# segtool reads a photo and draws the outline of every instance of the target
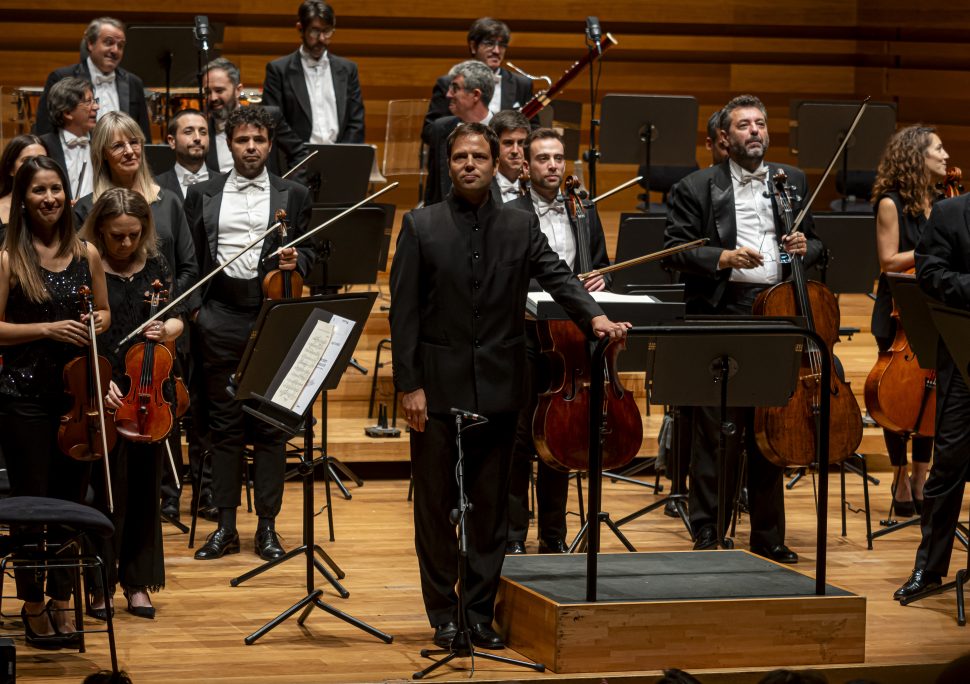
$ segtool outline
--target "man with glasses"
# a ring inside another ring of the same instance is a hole
[[[53,126],[53,131],[40,135],[50,157],[57,161],[68,174],[70,181],[70,197],[75,200],[92,192],[94,175],[90,157],[90,133],[96,125],[99,108],[98,99],[94,97],[91,83],[85,79],[74,77],[67,77],[54,84],[47,96],[48,117]]]
[[[112,17],[101,17],[91,21],[83,34],[87,55],[79,64],[58,68],[49,75],[38,106],[37,120],[34,126],[34,132],[39,135],[52,132],[54,128],[47,101],[51,90],[58,81],[68,77],[84,79],[93,85],[93,95],[98,101],[100,106],[98,118],[110,111],[121,111],[128,114],[137,121],[148,142],[151,142],[150,120],[144,94],[144,84],[139,77],[119,67],[126,46],[125,25]]]
[[[485,64],[493,73],[494,87],[491,95],[485,103],[488,111],[493,115],[503,110],[520,108],[532,98],[532,85],[531,81],[502,67],[510,41],[510,29],[504,22],[488,17],[476,19],[467,33],[468,48],[472,59]],[[435,84],[422,130],[422,140],[430,145],[431,126],[435,120],[450,115],[449,100],[447,95],[452,75],[450,73],[437,79]],[[532,128],[537,127],[539,122],[533,121]]]
[[[335,12],[329,4],[320,0],[306,0],[299,6],[297,27],[303,44],[295,52],[267,64],[263,89],[263,105],[279,107],[290,126],[303,142],[313,144],[364,143],[364,109],[356,63],[332,54],[328,49],[335,30]]]

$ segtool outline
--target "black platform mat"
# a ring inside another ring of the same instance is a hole
[[[599,554],[597,595],[598,601],[614,601],[699,600],[807,596],[815,594],[815,579],[742,551],[721,550],[689,552]],[[503,576],[559,603],[586,603],[586,558],[585,554],[507,556],[503,568]],[[851,596],[849,592],[827,585],[826,596]]]

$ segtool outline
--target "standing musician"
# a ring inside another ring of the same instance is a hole
[[[507,206],[537,214],[540,229],[552,249],[574,273],[579,273],[577,226],[574,216],[569,213],[560,191],[565,169],[565,153],[561,135],[552,129],[540,128],[529,134],[524,147],[530,175],[531,191]],[[532,425],[539,394],[550,386],[551,376],[548,359],[541,353],[535,321],[525,321],[529,387],[527,404],[519,412],[511,469],[509,500],[507,553],[526,553],[525,542],[528,535],[529,482],[535,450]],[[566,552],[566,501],[568,493],[569,475],[548,465],[539,458],[536,482],[537,520],[540,553]],[[589,234],[590,262],[594,269],[609,266],[603,229],[595,207],[586,208]],[[608,277],[596,276],[581,283],[591,293],[608,287]]]
[[[942,339],[937,348],[937,404],[933,463],[923,490],[924,498],[921,525],[922,538],[918,548],[912,575],[893,595],[898,600],[938,586],[947,574],[955,532],[961,511],[965,484],[970,467],[970,391]],[[949,306],[964,309],[970,307],[970,196],[965,194],[935,204],[915,249],[917,276],[923,292]]]
[[[923,231],[936,195],[935,184],[945,179],[948,156],[939,137],[931,127],[909,126],[895,133],[889,142],[880,162],[872,195],[875,212],[877,249],[882,273],[896,273],[912,270],[915,265],[914,249]],[[908,517],[922,512],[924,482],[928,471],[933,449],[933,437],[912,437],[913,477],[907,473],[906,437],[884,428],[883,432],[889,458],[895,470],[892,488],[894,510],[899,516]],[[880,351],[888,350],[896,335],[896,320],[892,315],[893,303],[887,279],[880,276],[872,318],[871,329]]]
[[[525,142],[531,130],[529,122],[521,113],[515,110],[503,110],[492,118],[489,125],[499,138],[498,168],[491,191],[505,203],[519,198],[528,193],[528,185],[522,178],[524,170],[528,174],[528,164],[525,157]]]
[[[93,190],[93,170],[90,153],[90,134],[96,124],[100,105],[94,96],[91,83],[83,78],[68,77],[56,82],[48,94],[47,104],[53,130],[40,136],[50,157],[58,161],[67,172],[71,182],[70,195],[73,201],[88,194]]]
[[[365,111],[359,83],[357,65],[351,61],[332,54],[329,49],[335,30],[336,19],[332,6],[321,0],[304,0],[298,10],[296,27],[300,35],[302,43],[299,49],[287,56],[270,62],[266,65],[262,104],[280,109],[285,119],[302,141],[312,144],[348,143],[365,143]]]
[[[54,131],[54,125],[49,115],[48,97],[54,84],[66,77],[77,77],[94,85],[94,96],[100,105],[99,118],[110,112],[117,111],[129,114],[138,124],[145,139],[151,142],[151,129],[143,82],[139,77],[120,67],[126,44],[125,24],[111,17],[101,17],[89,22],[83,37],[88,56],[78,64],[59,68],[49,74],[38,107],[34,132],[40,135]]]
[[[4,359],[0,375],[0,448],[6,458],[12,496],[43,496],[83,502],[90,470],[87,463],[73,460],[60,451],[57,441],[59,422],[64,411],[63,366],[89,346],[87,315],[79,316],[79,287],[86,286],[93,290],[95,331],[100,335],[111,325],[104,273],[97,248],[78,239],[69,202],[67,173],[54,161],[45,156],[28,158],[16,175],[12,197],[13,206],[0,257],[0,351]],[[29,647],[56,649],[77,644],[74,621],[69,602],[74,582],[71,571],[51,570],[47,578],[47,593],[52,600],[45,605],[42,572],[17,570],[17,595],[25,602],[21,612]]]
[[[226,127],[229,116],[240,106],[239,99],[243,88],[238,67],[227,59],[220,57],[205,65],[204,88],[210,115],[209,126],[210,143],[206,159],[207,165],[225,174],[234,168],[234,157],[229,145]],[[272,135],[273,142],[272,153],[266,163],[269,170],[276,175],[281,175],[301,161],[308,153],[303,143],[287,122],[279,108],[263,107],[270,116],[273,130]],[[293,173],[297,181],[305,178],[305,167]]]
[[[486,125],[471,123],[456,127],[447,142],[453,188],[444,202],[407,213],[404,218],[391,270],[391,328],[394,341],[394,378],[411,432],[415,509],[415,542],[420,568],[423,597],[436,645],[447,648],[457,633],[458,603],[455,587],[458,578],[456,530],[448,515],[457,502],[455,424],[449,410],[454,407],[486,415],[489,422],[474,429],[474,436],[464,441],[465,491],[473,508],[466,519],[469,553],[464,591],[467,621],[474,646],[502,649],[503,643],[491,625],[506,541],[509,466],[518,413],[526,400],[524,314],[529,279],[534,276],[588,335],[623,337],[630,323],[611,323],[569,269],[549,247],[534,213],[502,206],[490,193],[498,152],[498,139]]]
[[[810,214],[803,224],[805,231],[781,236],[782,223],[773,199],[768,194],[772,173],[783,168],[799,197],[807,197],[805,173],[794,167],[763,162],[769,145],[766,109],[759,99],[748,94],[733,98],[721,112],[718,135],[728,151],[728,160],[688,175],[672,188],[668,205],[665,248],[707,237],[709,244],[669,258],[669,265],[682,272],[688,314],[750,315],[757,294],[785,278],[790,270],[781,253],[803,256],[807,266],[817,260],[823,248],[812,232]],[[751,425],[752,409],[729,409],[727,419],[739,428],[727,438],[726,468],[728,475],[726,491],[735,492],[742,448],[747,452],[747,482],[751,520],[750,548],[755,553],[782,563],[797,563],[797,555],[784,544],[785,532],[783,469],[767,461],[758,450]],[[729,512],[729,502],[717,500],[717,458],[721,419],[717,406],[694,409],[689,511],[696,549],[715,548],[727,530],[715,530],[718,504]],[[727,524],[731,515],[724,514],[723,521]]]
[[[168,125],[166,141],[175,154],[175,163],[172,168],[156,175],[155,179],[159,186],[170,190],[184,199],[189,186],[202,182],[219,173],[217,169],[207,165],[206,158],[209,147],[209,134],[208,123],[202,113],[195,109],[184,109],[174,114]]]
[[[475,60],[487,66],[492,74],[494,87],[485,101],[485,106],[493,115],[503,110],[516,109],[526,104],[532,97],[532,83],[528,78],[512,72],[502,67],[511,38],[509,27],[504,22],[488,17],[482,17],[474,21],[467,34],[467,44],[471,59]],[[422,130],[422,139],[426,144],[431,144],[430,132],[432,123],[437,119],[448,116],[451,109],[448,98],[449,88],[454,74],[450,72],[436,80]]]
[[[3,232],[6,225],[9,221],[12,207],[12,194],[14,178],[18,170],[29,157],[47,155],[46,147],[43,142],[38,136],[31,134],[23,134],[14,137],[7,142],[0,157],[0,241],[2,241]]]
[[[282,556],[284,552],[275,531],[275,518],[282,504],[285,457],[285,435],[262,421],[247,418],[240,403],[227,394],[227,385],[236,370],[263,300],[261,282],[269,269],[298,270],[302,276],[308,273],[314,257],[312,247],[287,248],[278,258],[263,260],[281,245],[275,231],[258,246],[251,249],[210,280],[195,319],[202,355],[202,371],[206,384],[212,452],[213,502],[219,509],[218,527],[195,554],[195,559],[208,560],[241,550],[236,524],[236,510],[240,504],[244,449],[248,441],[253,447],[255,502],[258,524],[254,542],[256,553],[267,561]],[[265,168],[274,140],[274,118],[264,107],[241,107],[234,110],[226,122],[226,134],[235,163],[232,172],[190,187],[184,206],[193,235],[201,274],[205,275],[234,256],[253,239],[276,222],[275,213],[284,208],[295,236],[305,233],[313,204],[306,187],[274,176]]]
[[[176,295],[171,271],[158,249],[151,207],[141,194],[117,186],[104,192],[91,210],[81,230],[81,238],[96,246],[104,264],[110,308],[113,314],[111,328],[99,338],[99,347],[111,363],[112,377],[105,404],[109,409],[119,410],[132,382],[138,383],[139,376],[126,377],[126,355],[132,346],[145,340],[161,343],[175,339],[182,333],[183,323],[177,312],[150,325],[144,333],[144,339],[134,338],[118,349],[118,343],[149,316],[146,298],[157,279],[171,298]],[[111,538],[95,540],[108,571],[109,588],[106,593],[98,580],[87,613],[96,619],[107,620],[107,610],[113,610],[111,602],[106,605],[105,596],[113,596],[115,585],[121,583],[129,612],[139,617],[154,619],[155,611],[148,593],[160,590],[165,581],[161,521],[158,504],[164,449],[164,442],[138,443],[120,437],[109,455],[114,508],[110,513],[107,503],[102,461],[96,462],[93,480],[96,506],[113,520],[115,532]],[[153,382],[160,384],[170,378],[156,377]]]

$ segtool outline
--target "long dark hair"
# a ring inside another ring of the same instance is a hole
[[[41,145],[46,151],[46,146],[38,136],[31,134],[22,134],[11,139],[4,149],[0,161],[0,198],[12,192],[13,186],[13,168],[17,159],[25,148],[34,145]]]

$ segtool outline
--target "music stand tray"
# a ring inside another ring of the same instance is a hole
[[[314,156],[306,162],[307,184],[313,194],[315,205],[353,205],[366,197],[375,155],[375,149],[369,144],[329,144],[325,145],[306,145],[308,153],[317,152]]]
[[[393,205],[365,205],[356,211],[334,223],[313,237],[319,256],[304,281],[311,286],[368,285],[376,283],[378,271],[386,270],[388,251],[390,232],[387,228],[387,213],[389,209],[393,216]],[[312,210],[311,225],[319,225],[340,214],[346,207],[316,207]]]

